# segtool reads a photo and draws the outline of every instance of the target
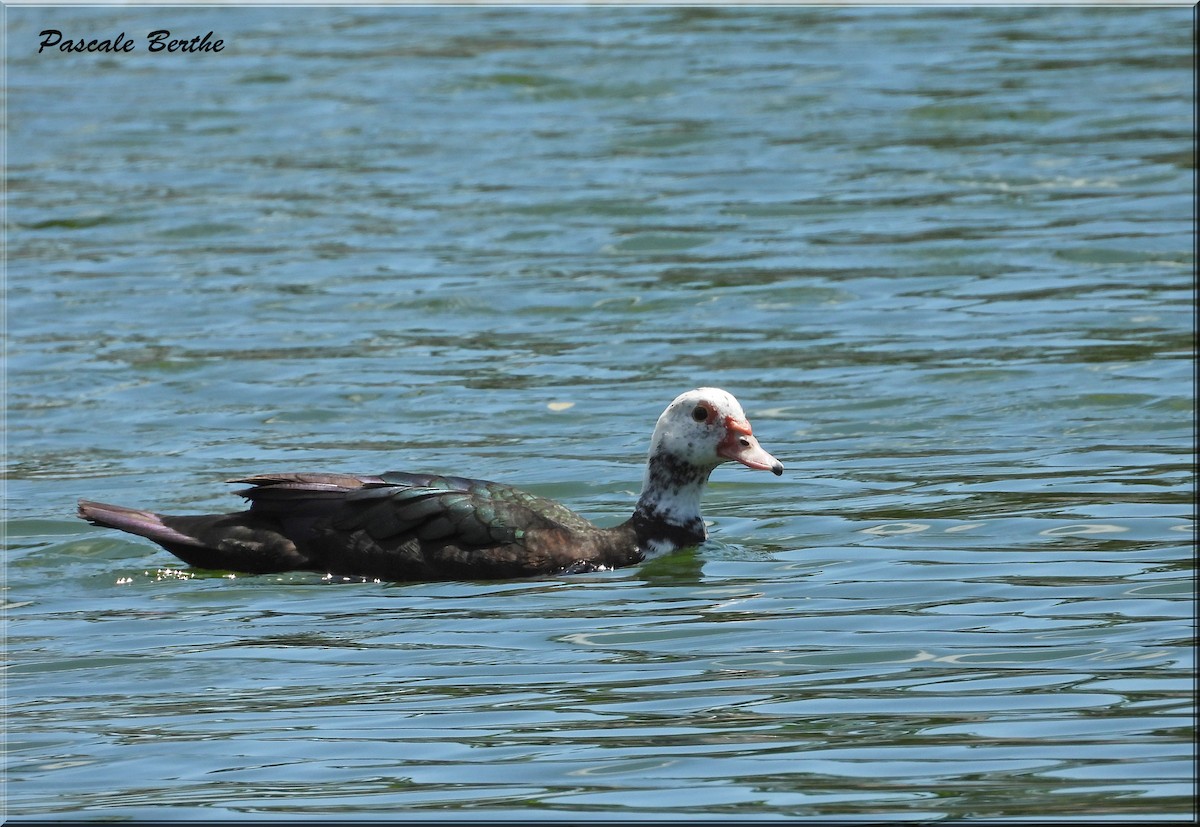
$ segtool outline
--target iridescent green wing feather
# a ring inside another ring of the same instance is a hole
[[[355,490],[346,495],[345,506],[334,519],[331,527],[347,531],[363,530],[376,541],[410,535],[422,541],[481,547],[521,543],[529,530],[561,527],[574,530],[594,528],[590,523],[561,504],[508,486],[486,481],[456,477],[390,472],[377,478],[385,484]]]

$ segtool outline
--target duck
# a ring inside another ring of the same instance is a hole
[[[612,570],[706,541],[708,534],[700,509],[701,495],[713,470],[727,461],[782,476],[783,464],[761,447],[742,408],[732,394],[719,388],[702,387],[680,394],[664,409],[653,430],[640,494],[630,519],[602,529],[559,502],[499,482],[448,475],[394,471],[372,476],[320,472],[261,474],[228,481],[250,486],[235,492],[249,502],[248,510],[225,514],[171,515],[80,499],[77,515],[87,522],[149,539],[194,568],[252,574],[304,571],[388,581],[491,580]]]

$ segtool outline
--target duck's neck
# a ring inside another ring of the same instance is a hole
[[[701,494],[713,469],[698,467],[681,461],[671,455],[656,453],[651,455],[648,462],[641,494],[630,522],[636,532],[639,546],[647,553],[660,553],[703,542],[708,537],[700,511]]]

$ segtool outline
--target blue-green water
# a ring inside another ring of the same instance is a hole
[[[7,814],[17,818],[972,818],[1185,818],[1193,812],[1193,34],[1191,8],[7,8]],[[619,572],[518,582],[334,583],[317,574],[236,577],[191,571],[152,544],[86,525],[72,516],[79,496],[173,512],[237,509],[225,478],[274,470],[447,470],[524,485],[611,525],[631,511],[653,420],[675,394],[700,384],[726,387],[741,399],[764,446],[788,465],[783,479],[726,466],[704,500],[712,538],[706,545]],[[72,37],[135,37],[130,55],[35,53],[45,27]],[[148,54],[146,32],[223,37],[221,54]]]

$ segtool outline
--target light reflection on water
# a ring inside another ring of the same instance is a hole
[[[172,26],[221,30],[237,48],[218,61],[28,55],[20,48],[52,18],[79,31],[159,24],[161,9],[8,9],[9,165],[8,806],[11,816],[206,818],[261,816],[480,818],[1178,816],[1192,813],[1193,284],[1190,19],[1179,9],[289,9],[172,9]],[[303,573],[249,578],[187,570],[150,545],[84,526],[71,516],[78,496],[180,511],[234,508],[225,478],[271,469],[450,470],[521,484],[612,525],[631,509],[653,418],[678,391],[706,383],[735,391],[787,475],[766,481],[741,469],[718,470],[704,504],[713,539],[700,548],[613,573],[512,583],[376,584]]]

